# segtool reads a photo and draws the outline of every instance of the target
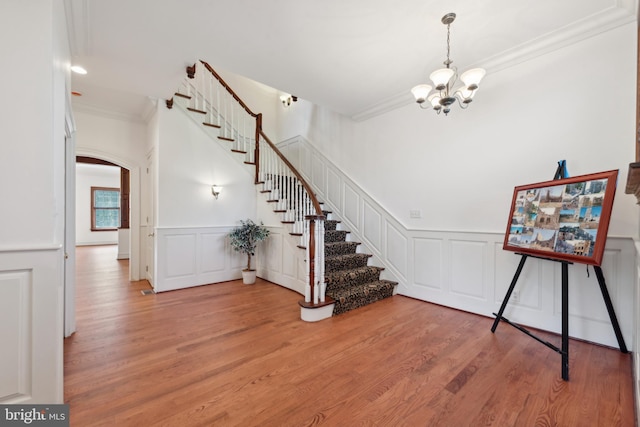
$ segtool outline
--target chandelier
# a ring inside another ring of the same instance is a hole
[[[457,67],[451,65],[453,61],[450,58],[450,26],[456,17],[456,13],[448,13],[442,17],[441,22],[447,26],[447,55],[446,59],[443,63],[446,68],[439,69],[431,73],[429,77],[434,85],[434,92],[431,92],[432,86],[425,84],[416,85],[411,91],[420,107],[423,109],[429,108],[429,104],[439,115],[442,111],[446,116],[450,111],[451,107],[457,100],[461,108],[467,108],[478,88],[479,83],[486,73],[485,69],[479,68],[470,69],[459,76],[461,84],[454,88],[458,79]],[[425,101],[429,102],[425,108]]]

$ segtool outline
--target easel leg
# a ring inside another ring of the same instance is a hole
[[[562,361],[562,380],[569,381],[569,339],[568,334],[569,326],[568,328],[569,319],[568,288],[568,263],[562,261],[562,345],[561,353]]]
[[[491,331],[493,333],[495,333],[496,328],[502,317],[503,313],[510,298],[523,267],[528,256],[523,254],[514,276],[506,294],[504,298],[500,309],[492,326]]]
[[[594,266],[594,268],[607,310],[619,345],[620,351],[624,353],[628,353],[628,351],[623,337],[620,328],[606,285],[606,284],[602,270],[600,266]]]

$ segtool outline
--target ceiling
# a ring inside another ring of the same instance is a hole
[[[203,59],[216,69],[233,72],[357,119],[362,119],[413,101],[409,89],[427,80],[429,72],[441,66],[446,54],[446,27],[439,21],[445,13],[455,12],[457,17],[451,28],[451,60],[462,70],[479,65],[487,69],[487,78],[500,69],[620,25],[636,21],[638,0],[446,0],[314,0],[65,0],[67,19],[73,62],[86,67],[88,75],[72,75],[72,89],[84,95],[73,99],[74,107],[83,107],[142,119],[150,107],[150,100],[169,98],[183,78],[185,66]]]

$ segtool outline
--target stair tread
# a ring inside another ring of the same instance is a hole
[[[328,246],[335,245],[355,245],[359,245],[363,244],[361,242],[353,241],[338,241],[336,242],[325,242],[325,246],[330,245]]]
[[[339,291],[331,292],[327,291],[327,294],[331,294],[334,299],[336,295],[337,296],[344,295],[350,295],[355,293],[363,289],[378,289],[382,287],[395,286],[399,283],[392,281],[384,279],[379,280],[374,282],[369,282],[352,286],[338,290]]]
[[[354,257],[365,257],[369,258],[372,257],[372,254],[358,253],[354,253],[352,254],[347,254],[331,256],[327,256],[326,255],[325,260],[332,260],[341,258]]]
[[[207,112],[203,110],[198,109],[190,107],[187,107],[187,111],[188,109],[189,111],[201,114],[207,114]]]
[[[370,282],[350,287],[343,288],[333,292],[327,291],[326,295],[335,300],[333,315],[338,315],[354,309],[362,307],[389,297],[393,296],[394,288],[398,283],[386,280],[380,280],[375,282]]]
[[[346,275],[355,275],[374,274],[378,274],[385,269],[377,266],[371,266],[367,265],[362,267],[345,270],[331,271],[325,273],[325,279],[328,284],[338,278],[343,277]]]
[[[356,253],[358,247],[361,243],[360,242],[344,241],[337,242],[325,242],[324,252],[326,257],[336,256],[343,254],[351,254]]]

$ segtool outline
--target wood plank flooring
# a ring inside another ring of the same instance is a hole
[[[127,282],[127,261],[116,261],[116,246],[77,248],[77,332],[65,341],[65,401],[70,404],[71,426],[532,426],[635,426],[631,357],[613,349],[572,340],[570,344],[570,382],[560,380],[560,355],[503,323],[492,335],[490,319],[399,296],[320,322],[307,324],[299,319],[298,294],[262,280],[251,286],[237,281],[144,296],[141,290],[150,288],[147,282]],[[558,345],[559,337],[541,331],[539,335]]]

